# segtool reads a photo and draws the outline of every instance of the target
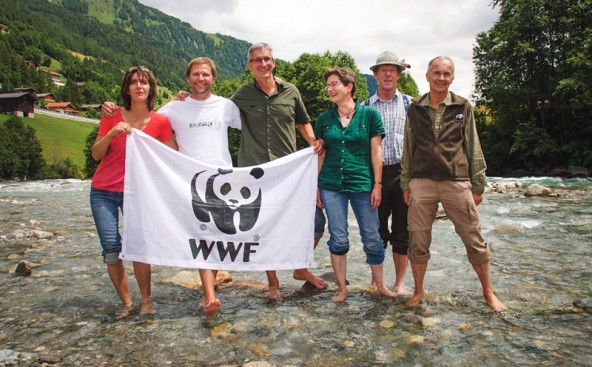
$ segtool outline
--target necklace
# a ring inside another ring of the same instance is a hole
[[[347,113],[345,113],[340,110],[338,106],[338,112],[343,115],[345,115],[346,120],[347,119],[351,119],[351,115],[354,110],[355,110],[355,106]]]

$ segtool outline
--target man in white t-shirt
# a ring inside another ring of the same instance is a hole
[[[196,159],[220,167],[232,167],[232,163],[228,145],[228,127],[241,129],[240,111],[237,106],[229,99],[211,94],[211,88],[216,77],[216,70],[213,61],[205,57],[201,57],[192,60],[187,66],[187,78],[192,92],[190,96],[183,101],[171,101],[158,110],[158,113],[166,115],[175,134],[176,140],[179,147],[179,152]]]
[[[214,62],[206,57],[199,57],[190,61],[187,66],[186,76],[191,89],[191,95],[183,101],[171,101],[157,111],[167,117],[175,134],[176,140],[181,153],[198,160],[219,167],[233,167],[228,145],[228,127],[241,129],[240,111],[237,106],[229,99],[211,94],[211,89],[216,78],[216,68]],[[204,295],[204,309],[206,316],[218,314],[222,304],[215,296],[215,278],[218,271],[206,269],[199,269]],[[116,106],[113,102],[104,102],[101,111],[105,116],[113,116]]]

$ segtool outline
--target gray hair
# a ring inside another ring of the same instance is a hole
[[[256,50],[263,49],[269,51],[273,56],[273,51],[272,47],[269,44],[261,42],[259,43],[254,44],[249,48],[248,52],[247,59],[250,59],[252,52]]]
[[[432,65],[435,61],[440,60],[449,61],[452,65],[452,74],[454,77],[455,67],[454,63],[450,57],[440,55],[442,56],[437,56],[430,60],[428,64],[427,72],[428,74]]]

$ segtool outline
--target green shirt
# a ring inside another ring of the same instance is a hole
[[[472,112],[468,117],[464,132],[464,143],[470,168],[472,192],[476,194],[483,194],[486,184],[486,165],[480,144],[474,119]],[[411,159],[411,154],[415,143],[413,133],[407,117],[405,128],[403,153],[401,163],[402,168],[400,185],[403,191],[409,190],[409,166]],[[429,98],[423,98],[419,105],[425,107],[432,122],[432,128],[436,137],[438,137],[441,117],[444,113],[447,106],[451,104],[451,95],[449,91],[447,96],[436,110],[431,104]]]
[[[296,141],[296,124],[308,124],[310,120],[298,89],[290,83],[276,81],[276,90],[269,96],[261,90],[255,80],[251,83],[243,86],[237,90],[231,99],[240,108],[242,125],[241,142],[238,157],[238,167],[252,166],[265,163],[292,153],[297,150]]]
[[[368,192],[372,190],[373,171],[370,142],[372,138],[379,135],[384,136],[384,127],[380,114],[376,109],[356,103],[355,113],[347,127],[343,128],[336,107],[321,114],[316,122],[315,131],[316,137],[324,140],[324,146],[326,150],[325,156],[319,176],[318,188],[340,192]]]

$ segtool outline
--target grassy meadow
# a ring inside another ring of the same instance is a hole
[[[37,137],[42,145],[44,158],[49,165],[69,157],[73,163],[82,169],[85,163],[84,150],[87,135],[97,126],[97,124],[68,120],[39,114],[35,114],[35,118],[21,118],[25,123],[35,129]],[[0,114],[0,122],[3,122],[12,116]]]

